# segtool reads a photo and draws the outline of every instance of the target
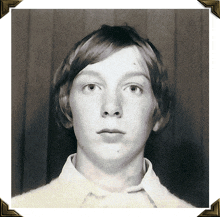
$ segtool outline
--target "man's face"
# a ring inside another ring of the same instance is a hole
[[[124,162],[129,161],[138,156],[143,155],[145,143],[155,123],[153,116],[157,103],[152,91],[149,73],[142,65],[141,56],[137,48],[133,46],[121,50],[102,61],[85,67],[77,76],[73,82],[69,100],[73,118],[73,125],[77,141],[77,149],[82,153],[94,161],[98,160],[107,161],[116,161]]]

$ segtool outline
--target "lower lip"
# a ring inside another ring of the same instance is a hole
[[[102,133],[100,134],[101,136],[103,141],[107,143],[116,143],[118,142],[122,139],[123,135],[122,133]]]

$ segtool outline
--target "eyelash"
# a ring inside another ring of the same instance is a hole
[[[84,86],[83,87],[83,91],[87,91],[92,92],[97,88],[101,89],[98,85],[94,84],[90,83],[92,84],[88,84]],[[93,88],[92,89],[89,87],[93,86]]]
[[[143,93],[143,89],[140,87],[136,85],[129,85],[129,86],[124,89],[127,90],[125,89],[130,88],[130,91],[135,93],[138,88],[139,92],[135,94],[141,95]],[[135,91],[132,91],[132,88],[135,88]]]
[[[143,93],[143,89],[140,87],[136,85],[132,84],[123,89],[126,90],[127,90],[128,87],[129,89],[132,93],[138,94],[136,95],[141,95]],[[88,84],[84,86],[83,87],[83,91],[86,92],[91,92],[95,91],[96,88],[100,89],[101,91],[101,89],[98,85],[94,84],[90,83],[92,84]],[[132,90],[134,87],[135,89],[134,91]],[[92,86],[92,90],[91,88]],[[138,89],[138,93],[137,91]]]

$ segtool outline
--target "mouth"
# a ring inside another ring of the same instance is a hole
[[[125,134],[125,132],[117,129],[103,129],[99,131],[98,130],[97,134],[107,133],[112,134],[118,134],[116,133],[121,134]]]
[[[116,129],[103,129],[97,132],[97,135],[98,133],[101,137],[103,142],[110,144],[115,144],[121,141],[122,141],[123,137],[123,136],[125,133],[126,132]]]

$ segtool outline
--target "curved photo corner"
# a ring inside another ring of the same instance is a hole
[[[23,1],[21,0],[1,0],[0,3],[0,19],[6,15],[9,11],[10,7],[15,7],[21,2]]]

